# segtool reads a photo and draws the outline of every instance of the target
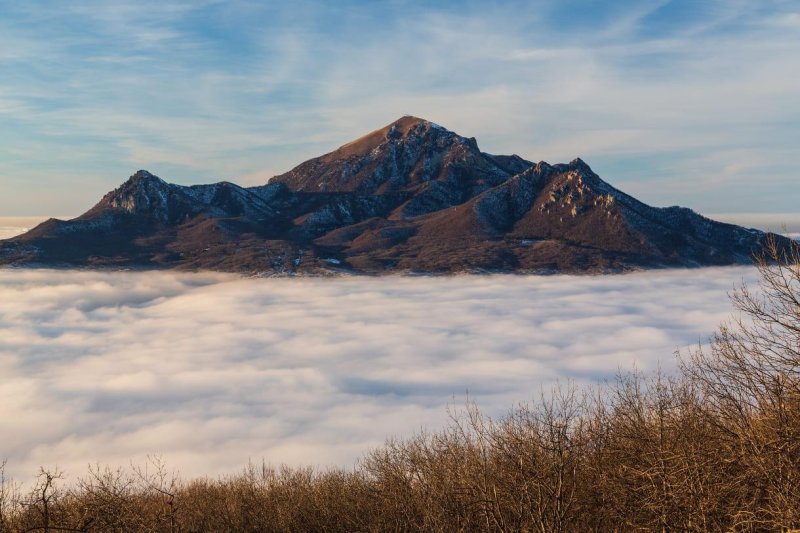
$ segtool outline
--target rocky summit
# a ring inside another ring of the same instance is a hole
[[[282,275],[348,273],[564,272],[581,273],[613,272],[652,267],[746,264],[763,247],[768,235],[760,231],[712,221],[684,207],[650,207],[606,183],[579,158],[567,164],[532,163],[516,155],[493,155],[480,151],[477,142],[423,119],[407,116],[320,157],[305,162],[261,186],[244,188],[229,182],[191,186],[176,186],[142,169],[80,217],[67,221],[51,219],[23,235],[0,242],[0,265],[172,268]]]

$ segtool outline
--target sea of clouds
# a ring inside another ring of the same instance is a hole
[[[532,400],[559,379],[591,384],[637,365],[640,369],[675,368],[674,350],[704,341],[732,311],[726,293],[742,281],[756,278],[752,267],[669,270],[611,276],[472,276],[441,278],[244,279],[224,274],[71,271],[2,269],[0,275],[0,458],[8,459],[7,474],[29,481],[40,466],[58,466],[72,478],[84,474],[88,464],[126,465],[144,462],[147,455],[159,455],[186,477],[236,472],[248,462],[350,466],[365,450],[379,445],[389,436],[406,436],[422,428],[436,429],[447,423],[447,404],[462,404],[467,394],[490,414],[501,415],[518,402]]]

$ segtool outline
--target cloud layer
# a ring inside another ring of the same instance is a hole
[[[0,270],[0,425],[3,429],[0,456],[9,459],[10,473],[23,481],[33,475],[39,465],[58,465],[70,475],[81,475],[90,462],[124,465],[158,453],[186,476],[234,472],[249,460],[297,464],[346,465],[390,435],[407,435],[422,427],[436,428],[445,423],[447,403],[463,401],[466,392],[491,413],[500,414],[517,402],[528,400],[559,378],[585,383],[612,376],[618,369],[672,367],[674,349],[704,340],[731,311],[725,292],[754,272],[748,268],[662,271],[605,277],[527,277],[505,276],[436,278],[330,279],[244,279],[218,274],[130,273]]]

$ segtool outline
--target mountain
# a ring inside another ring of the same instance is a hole
[[[67,221],[51,219],[23,235],[0,242],[0,265],[23,265],[203,269],[266,274],[326,274],[340,272],[379,274],[395,272],[439,273],[466,272],[607,272],[649,267],[745,264],[763,247],[767,233],[717,222],[680,207],[656,208],[645,204],[607,184],[579,158],[567,164],[534,163],[517,156],[493,155],[480,151],[476,141],[422,119],[406,116],[320,157],[305,162],[261,186],[244,188],[228,182],[191,186],[174,185],[141,169],[80,217]]]

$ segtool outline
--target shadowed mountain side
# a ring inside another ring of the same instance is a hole
[[[435,124],[413,117],[405,117],[325,155],[308,161],[258,187],[243,188],[228,182],[187,187],[168,183],[142,169],[80,217],[69,221],[49,220],[23,235],[0,243],[0,264],[202,269],[271,274],[387,273],[394,272],[446,273],[472,271],[487,272],[605,272],[648,267],[720,265],[748,262],[763,246],[767,233],[712,221],[681,207],[653,208],[608,185],[579,158],[567,164],[532,163],[516,155],[502,157],[481,152],[474,138],[465,138]],[[779,243],[789,244],[783,237],[775,236]]]

